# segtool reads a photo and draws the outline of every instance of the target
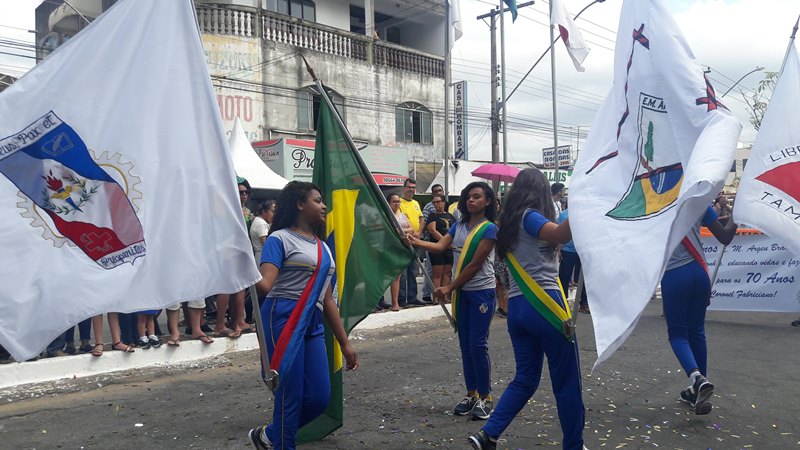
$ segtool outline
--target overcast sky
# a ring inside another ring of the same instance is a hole
[[[791,30],[800,11],[798,0],[664,0],[675,16],[699,62],[711,68],[710,76],[718,95],[722,95],[739,78],[758,66],[773,71],[779,70]],[[578,133],[584,138],[604,97],[611,86],[613,53],[622,0],[608,0],[590,7],[577,22],[592,50],[584,63],[585,73],[576,72],[562,44],[556,46],[559,126],[568,127],[559,139],[559,144],[583,145],[575,140]],[[460,0],[464,35],[453,48],[453,81],[469,80],[470,138],[470,159],[490,159],[490,142],[488,130],[489,90],[489,28],[484,22],[476,20],[476,16],[489,12],[496,3],[482,0]],[[548,55],[533,71],[528,79],[509,102],[509,160],[541,162],[541,148],[552,145],[552,110],[550,92],[550,60]],[[517,21],[512,24],[509,15],[506,21],[506,50],[507,88],[509,92],[548,45],[548,0],[537,0],[535,5],[521,9]],[[41,0],[0,0],[0,39],[33,42],[34,11]],[[738,88],[725,97],[725,102],[744,125],[741,142],[751,144],[756,134],[750,123]],[[20,74],[33,65],[34,60],[0,54],[0,72]],[[752,90],[763,76],[757,72],[747,77],[739,86]],[[563,0],[573,15],[591,0]],[[21,53],[2,44],[0,52]]]

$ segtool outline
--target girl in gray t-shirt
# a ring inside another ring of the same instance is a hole
[[[476,449],[494,449],[499,437],[534,394],[540,382],[544,356],[547,356],[560,422],[563,430],[563,449],[583,449],[583,433],[585,412],[582,398],[577,343],[569,340],[547,320],[522,292],[514,275],[521,273],[509,263],[511,274],[507,324],[516,362],[516,374],[504,393],[492,415],[481,430],[468,438]],[[559,286],[555,246],[572,240],[568,220],[559,225],[554,222],[556,218],[548,180],[539,169],[529,168],[519,173],[506,198],[506,203],[500,218],[501,227],[498,232],[496,250],[498,258],[506,258],[508,253],[513,254],[520,268],[556,302],[562,307],[568,306]]]
[[[474,419],[485,420],[490,416],[493,406],[491,394],[491,367],[488,350],[488,334],[496,303],[494,267],[494,245],[497,228],[494,223],[496,208],[495,194],[489,185],[483,182],[472,182],[462,190],[459,202],[462,218],[436,243],[413,239],[412,244],[433,253],[441,253],[452,248],[454,255],[454,271],[450,285],[437,288],[434,295],[441,299],[448,298],[457,290],[458,300],[453,302],[454,317],[457,324],[467,395],[454,407],[454,415],[471,415]],[[466,254],[464,262],[459,265],[462,254]],[[473,239],[468,238],[474,232]]]
[[[260,310],[264,330],[258,337],[264,340],[273,364],[287,370],[280,374],[274,402],[273,420],[270,425],[257,427],[249,431],[249,437],[255,448],[271,448],[294,449],[297,432],[302,426],[319,416],[326,409],[330,395],[327,355],[324,338],[323,315],[340,345],[346,361],[347,370],[355,370],[359,364],[357,354],[349,342],[332,295],[330,280],[335,267],[326,244],[322,241],[327,212],[320,189],[312,183],[292,181],[284,188],[277,202],[278,206],[269,235],[262,251],[260,270],[263,277],[256,286],[260,296],[266,295]],[[282,338],[300,342],[295,353],[284,347]],[[320,295],[303,299],[303,290],[310,284]],[[301,320],[297,322],[288,320],[297,307],[302,308]],[[279,364],[274,364],[276,349],[279,355],[283,354]],[[323,265],[330,266],[321,273]]]

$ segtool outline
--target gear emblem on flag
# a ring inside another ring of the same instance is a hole
[[[139,203],[142,198],[142,194],[137,188],[141,180],[134,172],[134,167],[132,163],[123,159],[121,154],[117,153],[110,157],[108,152],[103,152],[98,156],[90,149],[89,151],[94,161],[108,172],[120,185],[129,199],[135,211],[139,211]],[[20,215],[25,218],[30,219],[30,225],[34,228],[42,229],[42,238],[51,241],[56,249],[65,246],[76,247],[74,243],[59,233],[51,221],[46,219],[47,216],[41,208],[22,192],[18,192],[19,201],[16,206],[21,210]]]
[[[141,199],[141,194],[135,187],[141,181],[133,172],[133,163],[122,161],[121,155],[117,154],[110,158],[106,151],[97,159],[77,133],[51,110],[24,129],[0,141],[0,172],[18,187],[21,200],[17,204],[23,218],[30,219],[31,227],[43,229],[42,237],[53,242],[55,248],[76,247],[104,269],[110,269],[145,256],[146,250],[142,226],[132,201]]]

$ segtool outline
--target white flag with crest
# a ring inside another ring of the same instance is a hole
[[[576,248],[582,259],[586,286],[594,325],[599,364],[613,353],[631,333],[640,315],[656,290],[670,256],[719,191],[731,167],[741,125],[716,97],[715,92],[691,52],[680,30],[662,0],[626,0],[622,8],[615,53],[613,86],[595,120],[586,144],[577,161],[570,187],[570,222]]]
[[[783,71],[777,82],[738,187],[734,209],[734,220],[757,228],[791,249],[795,255],[800,255],[800,118],[796,110],[800,102],[800,61],[793,41],[788,51]]]
[[[19,361],[35,355],[67,328],[96,314],[151,309],[215,294],[236,292],[261,279],[256,270],[236,189],[236,181],[190,0],[121,0],[0,95],[0,216],[0,259],[6,263],[0,273],[0,343]]]

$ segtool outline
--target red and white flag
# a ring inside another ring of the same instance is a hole
[[[788,51],[784,68],[776,85],[739,185],[734,208],[734,220],[757,228],[791,249],[796,255],[800,255],[800,118],[796,111],[800,98],[800,62],[793,42]]]
[[[561,38],[564,43],[576,69],[580,72],[586,71],[582,65],[590,50],[583,38],[580,31],[571,17],[563,3],[559,0],[551,0],[552,4],[551,21],[551,25],[557,25]]]

